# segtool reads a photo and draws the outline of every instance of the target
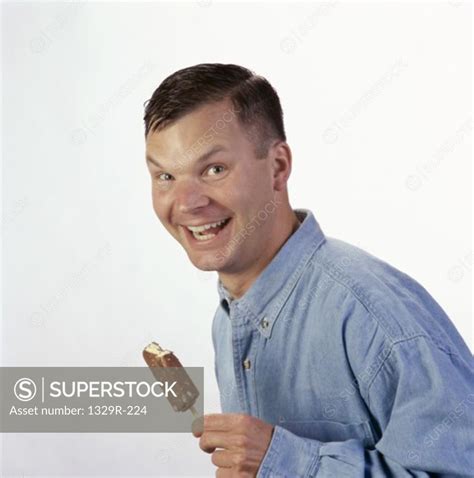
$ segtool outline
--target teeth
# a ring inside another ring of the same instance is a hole
[[[190,231],[194,233],[197,232],[202,232],[213,227],[216,227],[224,223],[227,219],[225,219],[223,220],[218,222],[205,225],[197,226],[187,226],[187,227]],[[210,235],[211,237],[214,235]]]
[[[200,241],[205,241],[211,239],[217,235],[213,233],[203,234],[203,232],[213,227],[221,226],[229,220],[229,218],[225,219],[215,223],[199,226],[186,226],[192,233],[194,238]]]
[[[193,232],[193,237],[199,241],[204,241],[212,238],[216,236],[216,234],[212,234],[202,235]]]

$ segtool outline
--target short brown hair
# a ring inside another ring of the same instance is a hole
[[[203,63],[179,70],[167,77],[154,92],[151,98],[145,102],[145,138],[149,132],[159,131],[198,107],[207,103],[216,102],[229,98],[232,102],[237,111],[237,117],[248,133],[255,145],[256,157],[266,157],[271,141],[276,139],[286,141],[283,119],[283,113],[279,98],[275,90],[267,80],[248,69],[234,64]]]

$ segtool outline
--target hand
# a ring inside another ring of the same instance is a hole
[[[273,426],[253,416],[241,414],[209,414],[197,419],[193,424],[193,436],[200,437],[199,445],[202,450],[212,454],[211,462],[217,466],[216,477],[220,478],[249,477],[255,477],[272,438],[273,432]]]

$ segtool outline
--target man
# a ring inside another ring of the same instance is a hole
[[[218,477],[381,477],[474,476],[474,380],[472,355],[446,314],[420,284],[381,260],[340,240],[325,237],[311,210],[290,208],[287,185],[293,159],[284,132],[282,109],[276,92],[266,80],[237,65],[201,64],[175,72],[163,81],[146,104],[145,123],[147,162],[152,180],[153,209],[166,229],[182,245],[194,265],[201,270],[218,272],[219,305],[213,321],[212,334],[216,354],[215,367],[223,413],[204,416],[202,430],[194,432],[203,451],[211,453]]]

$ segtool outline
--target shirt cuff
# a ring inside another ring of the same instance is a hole
[[[313,475],[319,464],[320,456],[319,452],[322,442],[316,440],[300,437],[290,432],[284,428],[277,425],[276,424],[271,441],[257,473],[257,478],[301,478]]]

